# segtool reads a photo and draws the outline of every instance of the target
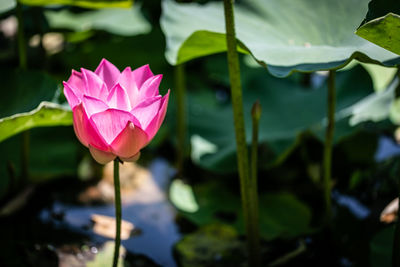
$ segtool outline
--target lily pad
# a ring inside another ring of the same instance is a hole
[[[261,159],[264,165],[272,164],[282,160],[296,144],[297,136],[306,131],[310,131],[323,140],[325,131],[326,117],[326,105],[325,101],[327,89],[325,83],[319,88],[310,89],[288,79],[281,79],[268,75],[261,68],[248,70],[244,65],[243,70],[246,74],[246,79],[243,79],[244,93],[243,91],[247,142],[250,146],[251,140],[251,123],[250,111],[254,102],[259,98],[263,111],[260,122],[259,143],[267,146],[270,157]],[[189,133],[192,145],[192,160],[202,167],[213,171],[226,172],[235,171],[237,166],[231,162],[236,162],[236,150],[232,114],[232,109],[230,103],[220,103],[212,90],[189,91]],[[366,71],[361,66],[357,66],[351,70],[337,73],[337,96],[335,142],[355,131],[348,123],[348,108],[373,92],[371,79]]]
[[[57,5],[71,5],[83,7],[88,8],[128,8],[132,6],[133,4],[133,0],[20,0],[22,4],[38,6]]]
[[[260,216],[260,232],[262,237],[267,240],[271,240],[277,238],[291,238],[311,231],[309,224],[311,220],[311,212],[308,207],[291,194],[284,192],[278,193],[269,193],[261,194],[259,198]],[[198,225],[205,225],[211,223],[230,223],[239,233],[244,234],[244,225],[241,210],[236,207],[240,207],[240,199],[239,194],[235,194],[228,189],[224,183],[214,181],[193,186],[193,192],[199,207],[198,211],[192,212],[181,210],[181,215]]]
[[[128,9],[110,9],[112,8],[96,10],[82,13],[73,13],[69,10],[53,11],[48,10],[44,13],[49,22],[51,28],[58,28],[67,29],[75,31],[100,30],[108,31],[108,32],[124,36],[129,36],[148,33],[151,29],[151,25],[149,23],[140,12],[140,6],[136,5],[134,8]]]
[[[354,58],[364,62],[369,62],[392,66],[400,62],[398,56],[359,37],[354,33],[367,11],[368,0],[339,0],[335,1],[327,0],[299,0],[294,2],[289,0],[273,0],[269,1],[255,0],[244,2],[237,2],[235,6],[235,18],[237,37],[241,50],[251,54],[261,65],[266,66],[271,73],[276,76],[286,76],[295,71],[311,71],[342,68]],[[164,0],[162,5],[163,11],[161,21],[162,28],[166,36],[167,46],[166,57],[170,64],[175,65],[199,57],[221,52],[226,50],[225,37],[225,29],[223,5],[221,2],[210,2],[203,5],[195,3],[179,4],[171,0]]]
[[[183,267],[223,266],[240,266],[239,262],[242,262],[245,257],[245,249],[244,242],[241,241],[236,230],[228,225],[218,223],[204,226],[195,232],[187,235],[183,239],[177,243],[175,248],[179,265]]]

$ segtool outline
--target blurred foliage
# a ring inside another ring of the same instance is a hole
[[[46,11],[45,14],[51,28],[56,29],[67,29],[75,31],[102,30],[115,34],[125,36],[129,36],[149,33],[152,27],[140,12],[140,8],[137,4],[133,9],[101,9],[99,10],[81,13],[73,13],[67,10],[55,11]]]
[[[326,106],[322,99],[326,98],[326,91],[325,76],[320,76],[324,83],[309,90],[298,82],[273,77],[261,68],[253,69],[242,66],[243,77],[245,121],[251,122],[250,111],[253,104],[258,98],[263,109],[263,114],[260,121],[259,143],[267,145],[268,155],[267,159],[261,158],[264,164],[278,163],[284,160],[287,155],[296,146],[299,135],[307,131],[311,132],[323,140]],[[227,91],[219,90],[215,92],[208,90],[201,89],[201,82],[197,82],[192,88],[197,89],[189,92],[189,125],[190,135],[200,136],[207,143],[216,147],[213,151],[205,151],[199,155],[197,151],[205,142],[198,144],[192,139],[192,157],[195,162],[208,169],[219,171],[234,171],[236,166],[228,163],[235,159],[235,139],[233,127],[232,110]],[[355,103],[373,92],[371,80],[368,74],[362,67],[358,66],[346,72],[338,73],[337,84],[338,103],[336,110],[338,126],[336,127],[335,138],[336,142],[358,129],[348,126],[346,113]],[[219,84],[227,87],[229,85],[222,79],[227,75],[225,58],[219,61],[209,59],[212,62],[208,70]],[[251,141],[251,124],[247,122],[246,129],[249,146]],[[225,93],[226,97],[222,102],[218,98],[220,94],[222,99]],[[218,123],[223,120],[224,124]],[[213,121],[217,123],[209,123]]]
[[[164,74],[160,89],[162,95],[171,87],[171,97],[166,120],[153,142],[142,151],[141,164],[161,155],[174,162],[176,139],[176,115],[173,73],[173,64],[184,62],[187,75],[188,144],[192,145],[183,176],[173,181],[169,192],[171,201],[178,209],[178,222],[184,236],[175,248],[192,267],[192,256],[234,255],[242,258],[241,249],[243,229],[238,181],[235,172],[237,167],[226,55],[210,55],[226,51],[221,4],[216,1],[192,1],[184,6],[171,1],[144,1],[131,7],[133,1],[75,0],[24,0],[23,10],[28,59],[28,71],[18,69],[15,1],[0,1],[0,72],[2,96],[0,102],[0,200],[3,205],[25,186],[39,183],[44,189],[37,194],[48,197],[41,205],[48,205],[54,192],[69,190],[65,185],[77,180],[78,165],[88,152],[76,139],[71,123],[71,113],[65,103],[60,82],[68,78],[72,69],[94,69],[104,57],[121,69],[149,64],[155,74]],[[398,80],[394,77],[396,69],[357,64],[337,73],[337,97],[333,178],[335,215],[331,234],[319,230],[323,212],[321,190],[321,161],[326,119],[326,72],[295,73],[283,79],[272,76],[285,76],[294,71],[311,71],[341,68],[355,58],[363,62],[394,66],[399,62],[396,56],[356,36],[354,32],[367,12],[367,0],[352,1],[302,0],[295,3],[275,0],[261,5],[261,1],[237,1],[238,50],[247,55],[241,57],[241,68],[247,136],[250,145],[250,108],[259,99],[263,110],[260,123],[259,168],[260,216],[262,236],[269,253],[272,247],[284,247],[270,259],[279,258],[297,248],[300,240],[306,240],[306,252],[297,257],[293,266],[324,266],[329,261],[334,266],[382,266],[390,263],[392,227],[385,228],[378,223],[378,214],[396,195],[397,159],[389,151],[398,149],[393,137],[395,126],[389,119],[398,118]],[[22,132],[30,128],[30,178],[21,177]],[[1,246],[14,258],[20,246],[14,242],[10,247]],[[19,234],[41,236],[42,228],[36,234],[35,227]],[[4,235],[11,223],[0,221]],[[24,220],[38,215],[24,212]],[[371,11],[374,4],[384,2],[373,0],[369,6]],[[359,209],[369,215],[359,218]],[[248,63],[252,55],[258,62]],[[385,147],[382,140],[389,142],[389,148]],[[128,9],[110,8],[122,5]],[[268,67],[270,74],[260,64]]]
[[[266,240],[271,240],[277,238],[292,238],[296,236],[305,234],[310,232],[309,224],[311,219],[311,213],[308,207],[295,198],[292,194],[284,192],[278,193],[270,193],[260,194],[259,200],[260,212],[260,229],[262,238]],[[231,189],[221,182],[209,182],[193,186],[193,196],[199,208],[195,211],[187,210],[182,210],[181,215],[193,222],[199,225],[205,225],[217,222],[224,223],[228,223],[234,226],[239,233],[244,234],[244,224],[241,210],[236,208],[240,206],[240,200],[235,193],[231,192]],[[175,200],[176,207],[182,207],[183,203],[181,203],[182,199],[178,199],[174,194],[179,193],[178,191],[171,191],[171,198]],[[176,180],[172,183],[176,183],[180,180]]]

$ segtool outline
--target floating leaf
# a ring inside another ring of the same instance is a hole
[[[20,0],[22,4],[31,5],[37,5],[41,6],[52,5],[71,5],[83,7],[88,8],[128,8],[132,6],[133,4],[133,0]]]
[[[184,184],[182,180],[176,179],[171,184],[169,194],[171,202],[179,209],[186,212],[194,212],[198,211],[199,208],[197,203],[193,194],[192,188],[188,185]]]
[[[354,58],[364,62],[370,62],[393,66],[400,61],[396,55],[366,41],[354,34],[356,29],[366,13],[368,0],[355,1],[343,0],[299,0],[294,2],[287,0],[273,0],[269,1],[255,0],[246,2],[238,2],[235,6],[235,19],[237,36],[241,50],[251,54],[260,64],[267,67],[272,74],[278,76],[287,76],[293,71],[313,71],[325,69],[337,69],[346,65]],[[226,50],[225,37],[225,29],[223,5],[221,2],[212,2],[202,5],[195,3],[180,4],[170,0],[165,0],[162,5],[163,11],[161,25],[166,36],[167,46],[166,57],[170,64],[174,65],[179,64],[191,59],[212,54]]]
[[[218,223],[216,224],[205,225],[193,233],[187,235],[177,243],[175,248],[179,265],[183,267],[192,267],[215,266],[216,263],[219,266],[242,266],[239,263],[244,261],[244,253],[245,249],[244,242],[241,241],[236,230],[228,225]]]
[[[151,26],[141,13],[140,10],[140,6],[136,6],[131,9],[103,9],[85,12],[83,13],[73,13],[69,10],[53,11],[48,10],[44,13],[49,22],[50,27],[67,29],[75,31],[100,30],[107,31],[111,33],[126,36],[130,36],[140,34],[144,34],[150,32]]]

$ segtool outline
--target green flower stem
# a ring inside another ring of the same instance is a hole
[[[335,83],[335,76],[336,74],[334,70],[330,70],[328,78],[328,86],[327,109],[327,114],[328,124],[326,130],[326,136],[324,149],[323,168],[323,178],[324,196],[327,222],[329,222],[331,218],[331,185],[332,187],[331,178],[332,152],[333,140],[334,135],[335,115],[336,94]]]
[[[227,51],[229,75],[230,76],[231,92],[235,131],[236,135],[237,155],[241,192],[242,204],[248,243],[249,266],[258,266],[259,262],[258,237],[254,234],[254,230],[257,224],[258,224],[252,216],[251,200],[252,198],[251,194],[252,190],[250,178],[247,147],[245,133],[242,93],[238,55],[236,49],[237,45],[234,22],[233,0],[224,0],[224,9],[226,32]]]
[[[183,168],[185,156],[186,146],[186,109],[185,98],[186,94],[185,81],[185,71],[184,64],[180,64],[175,67],[175,88],[176,98],[177,120],[177,139],[178,144],[177,151],[177,164],[178,174],[181,175],[183,174]]]
[[[115,203],[115,208],[116,224],[116,228],[115,245],[113,263],[113,267],[118,267],[119,252],[121,241],[121,199],[120,190],[119,169],[119,163],[120,161],[117,157],[114,161],[114,181]]]
[[[18,45],[19,65],[22,70],[27,70],[27,60],[26,43],[23,26],[24,25],[22,7],[22,5],[18,0],[16,10],[18,22],[18,32],[17,36],[18,41]],[[30,136],[29,131],[22,132],[22,148],[21,155],[22,177],[23,181],[26,181],[28,179],[29,171],[29,156],[30,140]]]

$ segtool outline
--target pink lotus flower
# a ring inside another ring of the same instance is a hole
[[[168,104],[169,92],[162,98],[158,89],[163,75],[154,75],[147,64],[132,71],[130,67],[125,68],[121,73],[111,62],[103,59],[97,68],[95,72],[82,68],[80,73],[74,70],[67,82],[63,82],[64,88],[64,93],[73,112],[73,125],[76,134],[81,143],[89,149],[94,159],[99,163],[104,164],[113,160],[117,157],[123,161],[134,161],[139,157],[140,149],[147,145],[155,135],[163,122]]]

